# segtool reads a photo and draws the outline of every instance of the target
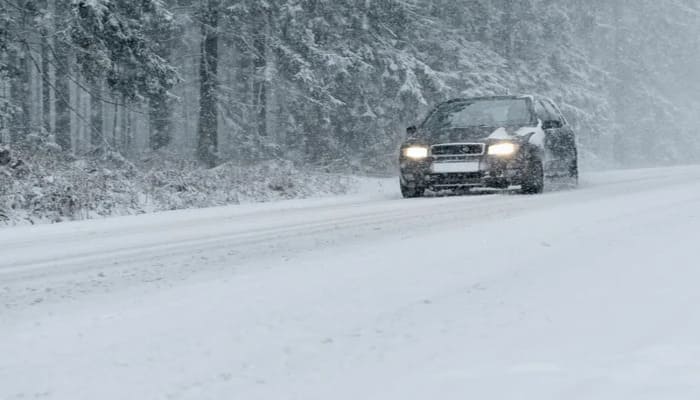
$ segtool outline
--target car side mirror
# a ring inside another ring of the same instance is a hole
[[[416,134],[417,132],[417,128],[415,125],[411,125],[413,126],[409,126],[406,130],[406,133],[408,136],[412,136]]]
[[[562,128],[563,126],[562,122],[557,120],[548,120],[543,122],[542,129],[546,130]]]

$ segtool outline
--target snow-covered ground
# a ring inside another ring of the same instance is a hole
[[[588,174],[580,189],[536,196],[488,195],[401,200],[393,182],[375,182],[367,195],[199,210],[0,230],[0,399],[325,399],[700,399],[700,248],[700,166]]]

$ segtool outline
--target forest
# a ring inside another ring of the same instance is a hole
[[[291,176],[312,171],[351,175],[395,173],[397,149],[407,126],[416,123],[435,103],[459,96],[526,93],[546,95],[558,102],[578,133],[583,165],[588,168],[629,167],[700,162],[700,3],[695,0],[107,0],[0,0],[0,164],[6,164],[0,177],[0,219],[12,209],[51,209],[56,218],[80,212],[105,214],[145,209],[135,182],[140,181],[153,198],[153,187],[168,188],[170,201],[146,201],[156,209],[236,202],[232,189],[213,200],[207,191],[234,173],[233,185],[250,186],[253,180],[292,196],[316,190],[300,188]],[[105,210],[104,201],[113,201],[116,192],[134,206],[128,211]],[[344,182],[328,181],[328,190],[342,190]]]

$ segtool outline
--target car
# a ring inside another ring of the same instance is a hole
[[[575,186],[578,182],[578,155],[576,135],[557,105],[548,98],[531,95],[513,96],[497,96],[454,99],[437,105],[419,126],[411,126],[406,130],[407,138],[401,147],[399,156],[401,193],[406,198],[422,197],[428,190],[435,192],[469,190],[474,188],[513,189],[525,194],[541,194],[545,187],[545,180],[563,179]]]

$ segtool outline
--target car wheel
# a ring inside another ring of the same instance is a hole
[[[573,187],[577,187],[579,183],[579,177],[578,160],[574,159],[571,166],[570,171],[570,177],[571,183]]]
[[[521,194],[541,194],[544,190],[544,167],[542,161],[538,159],[534,159],[529,162],[521,188]]]
[[[423,197],[425,190],[424,188],[416,187],[412,188],[407,186],[401,185],[401,192],[403,197],[406,198],[416,198]]]

